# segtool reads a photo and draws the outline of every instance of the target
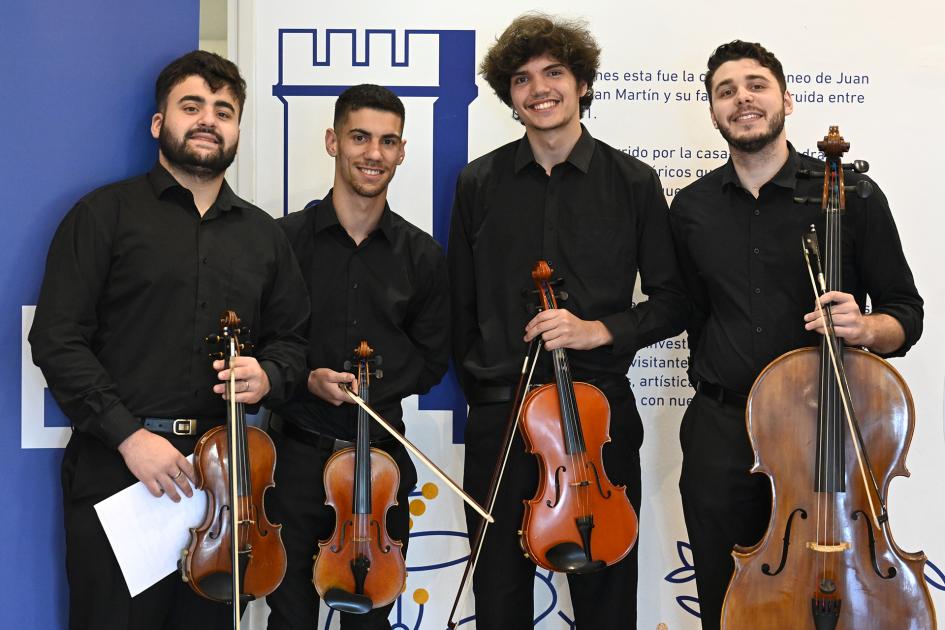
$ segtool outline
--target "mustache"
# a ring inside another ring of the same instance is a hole
[[[219,144],[223,144],[223,138],[213,127],[199,126],[188,131],[185,135],[185,140],[191,138],[197,134],[207,134],[212,136]]]

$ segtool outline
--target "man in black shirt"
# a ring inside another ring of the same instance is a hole
[[[591,382],[606,394],[611,407],[610,442],[603,450],[606,473],[615,484],[626,484],[631,503],[639,515],[641,478],[639,453],[644,431],[626,375],[636,350],[681,331],[685,316],[685,302],[676,268],[662,188],[653,169],[593,138],[580,123],[580,114],[589,108],[600,51],[585,26],[535,14],[516,18],[487,54],[480,71],[525,127],[525,136],[468,164],[458,179],[448,250],[454,325],[454,360],[470,407],[466,429],[465,488],[483,503],[497,459],[527,343],[540,335],[545,349],[567,348],[575,380]],[[522,554],[516,531],[522,526],[523,500],[533,498],[537,488],[536,459],[525,452],[517,435],[493,514],[497,522],[488,531],[474,578],[477,627],[521,629],[533,626],[534,564]],[[578,628],[628,628],[636,626],[637,547],[621,561],[597,573],[568,576]],[[547,259],[567,296],[556,309],[535,314],[536,298],[530,272],[538,259]],[[548,353],[542,351],[534,382],[553,381]],[[633,290],[638,269],[648,300],[633,306]],[[476,532],[480,518],[467,510],[468,531]],[[597,525],[593,536],[605,535]]]
[[[371,379],[370,405],[403,432],[401,399],[426,392],[439,382],[447,367],[449,352],[449,323],[446,263],[441,248],[430,236],[390,210],[386,200],[388,186],[404,156],[404,106],[394,93],[377,85],[357,85],[342,92],[336,103],[333,127],[326,130],[326,150],[335,160],[334,186],[322,201],[279,220],[297,255],[311,295],[307,387],[300,387],[290,402],[277,408],[272,429],[279,459],[275,488],[268,494],[272,518],[281,523],[289,563],[283,585],[267,598],[271,609],[269,629],[316,629],[318,618],[318,597],[312,583],[312,558],[318,551],[317,541],[330,537],[335,525],[335,512],[324,503],[323,466],[333,452],[355,440],[358,409],[338,385],[346,382],[357,392],[356,376],[343,366],[363,339],[382,357],[383,378]],[[371,445],[389,452],[401,470],[397,504],[387,513],[387,525],[391,537],[406,544],[409,531],[408,493],[416,483],[416,471],[404,448],[372,420]],[[344,628],[388,628],[389,604],[362,615],[341,614]]]
[[[680,265],[693,306],[688,331],[692,358],[690,375],[697,391],[679,430],[684,457],[680,483],[684,512],[693,553],[703,628],[719,628],[723,598],[734,567],[730,552],[735,544],[752,545],[766,532],[771,506],[770,484],[764,476],[748,474],[754,460],[745,425],[745,399],[755,378],[770,361],[791,349],[816,345],[823,328],[816,310],[800,244],[801,235],[814,223],[824,235],[821,207],[794,203],[794,197],[820,197],[823,178],[803,179],[804,171],[823,174],[824,163],[798,153],[787,141],[783,121],[794,109],[780,62],[760,45],[737,41],[720,46],[709,59],[706,81],[712,121],[729,145],[730,161],[684,189],[674,199],[670,217]],[[902,356],[920,338],[924,303],[918,294],[884,195],[877,187],[866,200],[849,194],[843,224],[842,291],[830,291],[820,301],[831,304],[836,331],[849,345],[865,347],[884,356]],[[862,313],[867,294],[871,301],[871,314]],[[847,184],[865,177],[851,173]]]
[[[227,309],[235,310],[252,332],[255,354],[234,360],[239,403],[283,400],[304,375],[304,327],[309,311],[302,279],[287,240],[269,215],[235,195],[223,178],[236,153],[246,86],[234,64],[216,55],[197,50],[169,64],[159,76],[156,87],[157,111],[150,128],[160,147],[158,162],[148,174],[98,189],[80,200],[64,219],[53,239],[30,338],[34,361],[42,369],[53,395],[75,428],[64,454],[62,472],[71,629],[223,628],[230,622],[230,608],[196,596],[175,572],[132,599],[93,507],[96,503],[140,479],[155,497],[193,496],[194,469],[187,460],[199,436],[225,419],[222,381],[230,377],[221,360],[210,365],[205,337],[220,330],[219,317]]]

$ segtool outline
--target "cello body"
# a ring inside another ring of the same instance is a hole
[[[832,487],[818,461],[818,443],[825,443],[818,420],[819,395],[817,379],[821,366],[821,354],[818,348],[802,348],[782,355],[767,366],[753,385],[746,412],[747,428],[756,457],[752,471],[770,476],[772,491],[772,512],[767,533],[756,546],[734,549],[735,569],[723,606],[721,628],[729,630],[931,630],[937,627],[934,610],[923,574],[925,554],[904,552],[897,546],[887,520],[878,529],[872,517],[866,487],[862,482],[849,432],[840,432],[842,480]],[[908,476],[905,461],[914,426],[914,406],[909,390],[899,373],[884,360],[868,352],[846,348],[842,354],[850,391],[867,453],[884,500],[893,477]],[[837,618],[813,614],[813,600],[839,601]],[[823,584],[833,584],[834,593],[822,593]]]

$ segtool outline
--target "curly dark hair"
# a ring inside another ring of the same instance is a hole
[[[708,60],[708,70],[705,76],[705,87],[711,104],[712,101],[712,81],[717,68],[729,61],[734,61],[742,59],[753,59],[760,65],[770,70],[778,82],[783,94],[786,90],[786,81],[782,66],[779,60],[759,43],[753,43],[740,40],[736,40],[718,46]]]
[[[511,107],[511,76],[522,66],[533,58],[546,54],[566,65],[575,76],[579,84],[584,82],[588,89],[586,94],[580,98],[580,111],[583,116],[593,101],[593,87],[600,61],[600,48],[583,21],[563,19],[539,13],[527,13],[516,18],[489,49],[479,68],[479,72],[505,104]]]
[[[162,112],[166,110],[168,95],[173,88],[190,76],[197,75],[205,80],[214,93],[225,87],[229,87],[237,101],[239,106],[239,117],[241,118],[246,97],[246,84],[237,67],[234,63],[214,53],[201,50],[195,50],[174,60],[163,69],[157,79],[155,87],[155,98],[158,111]]]
[[[365,108],[393,113],[401,119],[401,131],[405,120],[405,108],[401,99],[388,88],[373,84],[360,84],[348,88],[342,92],[336,100],[333,124],[336,130],[343,124],[350,112]]]

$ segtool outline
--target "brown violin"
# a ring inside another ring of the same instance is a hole
[[[520,424],[527,449],[539,459],[539,485],[536,496],[526,502],[520,540],[526,555],[539,566],[553,571],[587,573],[614,564],[626,556],[635,544],[638,528],[637,516],[626,495],[626,487],[613,485],[606,475],[602,461],[602,448],[609,440],[610,407],[602,391],[587,383],[572,381],[566,349],[560,348],[552,351],[555,382],[537,387],[527,393],[522,403]],[[553,271],[545,261],[538,261],[532,273],[544,309],[557,309],[556,298],[550,282]]]
[[[767,534],[751,548],[735,547],[735,570],[723,604],[721,627],[728,630],[869,630],[932,630],[937,623],[924,575],[925,554],[903,552],[893,540],[885,498],[892,478],[909,475],[904,463],[914,428],[914,406],[908,387],[896,370],[876,355],[857,349],[845,348],[834,332],[829,308],[820,308],[827,332],[819,348],[803,348],[789,352],[771,362],[756,379],[749,395],[746,412],[747,427],[755,453],[753,472],[766,473],[772,480],[772,513]],[[834,126],[818,146],[826,156],[822,204],[826,220],[825,263],[820,263],[820,249],[815,228],[801,238],[815,299],[830,290],[841,290],[841,221],[848,189],[864,197],[872,190],[867,179],[847,188],[842,180],[845,167],[864,173],[865,162],[843,165],[840,158],[849,146]]]
[[[400,479],[399,469],[391,456],[382,450],[370,448],[370,418],[364,408],[359,407],[356,447],[339,450],[328,459],[324,471],[326,503],[335,509],[336,525],[331,538],[320,542],[313,569],[313,581],[318,594],[328,606],[343,612],[362,614],[391,603],[402,593],[405,586],[406,574],[402,543],[389,537],[386,524],[386,513],[396,502]],[[376,367],[381,361],[381,357],[372,358],[374,352],[364,340],[355,350],[359,393],[362,400],[368,401],[371,376],[381,378],[383,373]]]
[[[275,449],[270,437],[258,427],[247,426],[243,404],[235,402],[235,382],[232,371],[227,386],[227,424],[209,430],[197,443],[194,453],[197,489],[205,490],[208,497],[207,515],[199,527],[191,528],[191,539],[188,549],[184,550],[181,565],[182,578],[201,597],[232,604],[233,609],[233,628],[240,628],[240,604],[265,596],[279,587],[286,570],[286,556],[280,534],[281,526],[269,522],[264,510],[264,494],[274,483]],[[224,343],[225,350],[210,357],[226,359],[228,365],[244,348],[238,337],[245,332],[240,327],[240,320],[232,310],[221,316],[221,333],[207,338],[208,343]]]

